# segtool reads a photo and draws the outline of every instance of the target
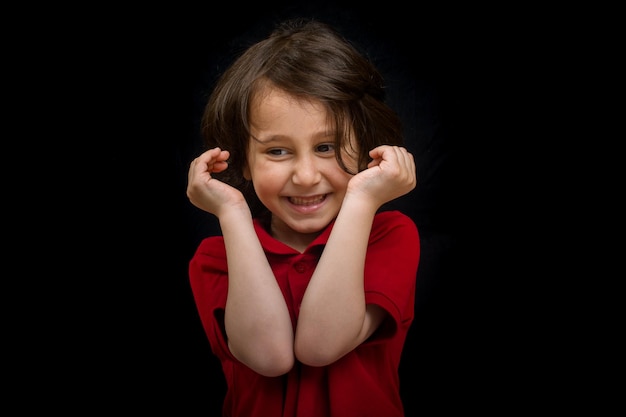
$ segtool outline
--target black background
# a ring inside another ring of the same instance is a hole
[[[403,118],[407,146],[416,156],[418,188],[393,204],[414,219],[421,233],[422,249],[416,297],[416,316],[404,352],[400,372],[407,417],[433,411],[487,411],[531,409],[550,396],[551,373],[538,378],[536,360],[544,354],[545,327],[530,330],[528,319],[539,306],[523,298],[537,279],[534,262],[518,261],[517,237],[533,235],[533,223],[525,217],[528,202],[515,202],[515,222],[510,208],[513,183],[505,176],[508,166],[524,152],[520,137],[524,120],[519,115],[531,91],[528,78],[514,76],[507,69],[519,47],[516,36],[501,43],[506,20],[482,26],[482,19],[466,21],[464,10],[435,11],[386,3],[371,6],[318,2],[260,4],[108,11],[94,29],[86,16],[81,23],[91,35],[72,51],[79,65],[66,74],[80,90],[72,104],[71,120],[76,124],[82,142],[67,143],[71,153],[60,174],[71,204],[62,214],[77,227],[67,229],[68,220],[48,222],[48,236],[72,241],[62,275],[78,280],[46,280],[42,297],[59,312],[44,340],[65,348],[46,349],[37,358],[53,388],[61,376],[72,383],[52,400],[69,408],[208,416],[218,416],[225,389],[220,365],[212,354],[194,307],[186,267],[200,239],[217,231],[214,219],[190,205],[185,195],[188,163],[203,149],[198,133],[200,113],[215,79],[240,50],[269,33],[274,21],[287,16],[314,16],[330,22],[369,55],[387,80],[389,103]],[[46,288],[65,295],[50,302]],[[51,143],[60,151],[63,138]],[[63,83],[58,83],[59,97],[64,97]],[[74,43],[81,31],[70,35]]]
[[[469,78],[466,73],[457,69],[444,74],[429,72],[437,69],[422,51],[428,40],[412,30],[420,23],[420,15],[403,16],[402,12],[322,5],[289,8],[262,9],[249,18],[222,25],[216,33],[207,22],[195,36],[193,53],[189,44],[182,46],[175,61],[189,69],[180,73],[180,105],[190,109],[181,113],[180,130],[171,136],[176,158],[173,177],[178,179],[171,196],[179,203],[176,231],[180,247],[176,248],[178,274],[163,282],[168,288],[170,327],[161,327],[160,332],[170,331],[168,343],[179,347],[169,355],[170,372],[180,373],[180,380],[170,387],[186,393],[185,406],[201,411],[218,410],[223,396],[221,371],[218,362],[212,357],[193,307],[185,272],[187,262],[202,237],[215,232],[214,220],[190,206],[184,195],[187,166],[202,146],[196,134],[199,113],[214,80],[236,52],[268,33],[274,20],[287,15],[317,16],[334,24],[369,55],[383,73],[388,85],[388,101],[403,118],[407,146],[416,157],[420,184],[414,192],[393,203],[417,222],[422,238],[422,255],[418,277],[416,316],[405,350],[401,367],[402,391],[408,417],[434,408],[454,410],[460,407],[490,408],[509,394],[506,359],[508,346],[507,331],[498,327],[499,319],[485,311],[498,303],[486,305],[482,293],[488,268],[482,261],[491,261],[488,247],[480,249],[484,239],[472,239],[472,232],[486,233],[486,226],[480,224],[481,167],[471,165],[479,160],[466,160],[481,147],[481,121],[474,119],[489,102],[489,98],[476,94],[493,94],[487,82]],[[472,64],[459,56],[459,64]]]

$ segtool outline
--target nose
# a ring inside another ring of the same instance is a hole
[[[313,155],[307,155],[296,159],[293,167],[292,182],[297,185],[304,186],[309,186],[317,184],[321,179],[322,176],[318,166],[319,162]]]

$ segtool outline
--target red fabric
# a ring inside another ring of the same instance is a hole
[[[389,313],[390,319],[370,339],[328,367],[316,368],[297,363],[288,374],[278,377],[263,377],[238,361],[230,353],[223,333],[223,318],[227,292],[227,265],[224,244],[221,235],[203,239],[190,263],[189,272],[191,285],[199,315],[214,354],[220,359],[228,387],[223,409],[223,417],[369,417],[400,417],[404,415],[399,389],[398,369],[403,345],[414,314],[415,282],[420,252],[420,244],[417,228],[409,217],[395,210],[376,214],[367,251],[364,282],[366,302],[379,305]],[[255,229],[289,307],[292,322],[296,323],[302,297],[332,228],[332,223],[302,254],[272,238],[255,220]]]

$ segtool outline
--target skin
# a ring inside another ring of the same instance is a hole
[[[253,182],[258,197],[272,213],[271,234],[278,240],[301,252],[318,236],[331,221],[336,220],[327,244],[305,293],[296,327],[294,331],[282,294],[254,231],[250,210],[241,192],[210,175],[228,168],[229,151],[216,148],[206,151],[190,164],[187,193],[192,204],[217,216],[223,233],[227,254],[247,254],[243,256],[228,256],[229,284],[225,315],[225,326],[230,350],[237,359],[262,375],[277,376],[289,371],[296,360],[312,366],[325,366],[339,359],[371,336],[384,319],[386,312],[377,306],[365,304],[363,276],[366,250],[374,216],[381,205],[411,191],[416,186],[416,171],[413,156],[403,147],[383,145],[369,151],[372,160],[367,169],[355,175],[347,174],[337,163],[326,111],[320,102],[295,98],[271,86],[253,99],[251,107],[252,136],[244,176]],[[344,154],[344,160],[353,168],[356,164],[350,154]]]

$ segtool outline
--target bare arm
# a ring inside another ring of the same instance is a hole
[[[388,146],[381,146],[372,151],[373,161],[368,169],[358,174],[350,181],[347,193],[324,251],[305,293],[301,306],[295,337],[295,355],[301,362],[314,366],[323,366],[333,362],[355,348],[373,334],[385,317],[385,312],[377,306],[366,306],[364,288],[364,268],[366,252],[373,219],[378,208],[383,204],[412,190],[416,184],[415,166],[412,155],[403,148]]]
[[[285,301],[255,232],[250,211],[242,194],[234,188],[211,177],[211,172],[219,172],[225,169],[228,153],[215,148],[206,152],[192,162],[190,167],[187,194],[194,205],[215,215],[219,220],[226,248],[229,280],[228,293],[225,312],[225,325],[227,341],[232,354],[239,360],[261,375],[276,376],[288,372],[294,364],[293,341],[293,328]]]
[[[228,295],[225,313],[225,326],[230,349],[234,356],[260,374],[267,376],[276,376],[288,372],[294,364],[293,341],[293,328],[285,301],[254,230],[251,217],[249,212],[231,212],[220,217],[220,222],[226,247],[229,277]]]

